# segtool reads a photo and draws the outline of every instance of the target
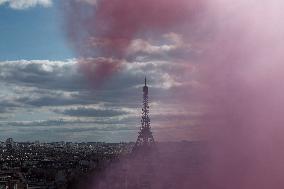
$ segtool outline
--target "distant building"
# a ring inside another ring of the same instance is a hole
[[[7,150],[11,150],[15,147],[15,143],[12,138],[8,138],[5,143]]]

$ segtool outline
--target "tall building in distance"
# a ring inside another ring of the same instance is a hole
[[[12,138],[8,138],[5,143],[7,150],[9,151],[13,149],[15,145],[14,140]]]
[[[137,140],[133,149],[133,151],[137,151],[141,149],[148,149],[152,148],[155,144],[155,141],[151,131],[150,121],[149,112],[148,95],[149,89],[148,91],[147,80],[145,76],[145,84],[143,88],[143,105],[142,110],[141,125],[139,133],[138,131],[138,136]]]

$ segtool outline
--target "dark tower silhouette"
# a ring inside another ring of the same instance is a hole
[[[150,121],[149,114],[148,95],[148,91],[147,80],[145,76],[145,84],[143,88],[143,105],[142,110],[141,125],[137,140],[135,145],[133,149],[133,151],[136,151],[140,149],[148,149],[152,148],[155,144],[154,138],[151,131]]]

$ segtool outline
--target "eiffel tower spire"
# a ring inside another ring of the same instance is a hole
[[[142,148],[144,149],[153,147],[155,143],[154,138],[151,131],[150,121],[149,114],[148,95],[148,91],[147,80],[145,76],[145,84],[143,88],[143,103],[141,121],[141,125],[140,130],[138,133],[138,137],[134,147],[133,151],[136,151]]]

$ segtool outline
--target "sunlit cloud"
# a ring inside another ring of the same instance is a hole
[[[52,5],[52,0],[0,0],[0,5],[4,5],[6,4],[11,8],[17,10],[21,10],[30,8],[38,6],[47,7],[53,6]]]

